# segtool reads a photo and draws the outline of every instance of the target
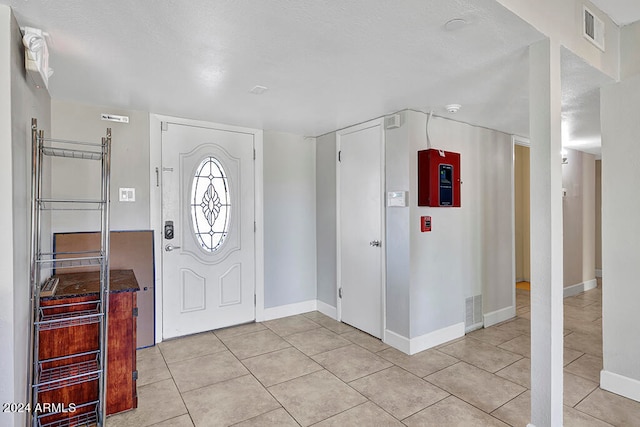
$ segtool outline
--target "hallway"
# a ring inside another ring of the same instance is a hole
[[[530,380],[529,291],[517,290],[517,318],[492,327],[475,331],[462,338],[412,356],[408,356],[355,329],[316,312],[260,323],[249,324],[163,342],[157,346],[138,351],[138,409],[108,418],[107,426],[207,426],[222,425],[257,426],[424,426],[525,426],[530,420]],[[640,403],[603,391],[597,386],[602,365],[601,286],[564,300],[565,319],[564,356],[564,426],[640,426]]]

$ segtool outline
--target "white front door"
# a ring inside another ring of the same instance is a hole
[[[382,339],[383,323],[383,262],[384,252],[382,239],[383,233],[383,192],[384,184],[382,175],[384,154],[383,131],[381,120],[372,122],[339,132],[337,141],[340,154],[339,174],[339,284],[341,291],[340,317],[342,321],[377,337]]]
[[[163,310],[163,338],[170,338],[247,322],[255,319],[254,293],[255,289],[254,192],[254,138],[252,134],[165,122],[162,134],[162,184]]]

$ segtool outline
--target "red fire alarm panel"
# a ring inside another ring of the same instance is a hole
[[[418,152],[418,206],[443,207],[461,207],[460,188],[460,154],[451,152],[434,149],[422,150]]]
[[[431,230],[431,216],[421,216],[421,232],[430,232]]]

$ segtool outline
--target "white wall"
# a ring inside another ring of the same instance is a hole
[[[0,274],[3,279],[0,283],[0,342],[7,343],[14,343],[13,299],[14,289],[13,285],[15,276],[13,264],[14,257],[12,244],[8,250],[3,250],[0,259]],[[4,195],[12,194],[13,172],[12,161],[11,96],[1,96],[0,101],[0,193]],[[9,59],[11,54],[11,10],[6,6],[0,4],[0,93],[11,94],[11,63]],[[14,398],[14,389],[16,373],[14,371],[14,354],[10,351],[0,353],[0,401],[5,402],[12,402]],[[11,237],[13,237],[13,200],[9,197],[0,207],[0,220],[6,229],[12,231]],[[0,416],[3,423],[13,425],[13,415],[2,413]]]
[[[316,178],[316,226],[317,280],[317,299],[331,307],[337,307],[337,253],[336,230],[336,134],[334,132],[316,138],[316,158],[315,162]]]
[[[265,308],[316,299],[316,272],[315,141],[294,135],[275,132],[265,132],[264,141],[265,264]],[[112,128],[111,211],[111,230],[150,229],[150,185],[155,186],[150,163],[150,145],[149,116],[146,112],[108,108],[57,100],[52,102],[52,133],[55,138],[89,141],[99,141],[108,126]],[[66,159],[55,159],[59,162],[52,176],[54,197],[95,197],[95,189],[99,188],[99,166],[90,162],[77,163]],[[81,212],[74,216],[58,215],[53,219],[54,231],[77,231],[97,229],[99,216]],[[118,187],[132,187],[136,189],[136,202],[118,202]],[[100,121],[100,114],[105,112],[130,116],[130,124]]]
[[[316,146],[315,139],[281,132],[264,131],[264,159],[265,279],[265,308],[269,308],[316,299],[316,157]]]
[[[0,103],[0,193],[6,196],[0,210],[0,219],[10,235],[0,258],[0,337],[6,348],[0,355],[0,402],[27,402],[27,374],[30,289],[29,269],[30,243],[31,134],[30,130],[32,117],[38,118],[38,126],[48,134],[50,127],[50,99],[46,90],[37,89],[26,76],[24,68],[24,52],[19,28],[8,7],[0,4],[0,92],[10,96],[3,96]],[[0,425],[24,426],[24,414],[0,413]]]
[[[575,150],[567,150],[567,164],[562,165],[563,184],[566,194],[563,198],[563,248],[564,260],[563,265],[564,287],[574,286],[595,280],[595,156]]]
[[[386,212],[386,239],[384,244],[386,259],[386,329],[408,339],[411,335],[411,308],[410,303],[411,281],[411,256],[410,207],[387,207]],[[410,191],[411,187],[409,138],[408,111],[399,112],[401,119],[401,127],[388,129],[385,132],[385,175],[386,191]],[[415,205],[417,197],[415,192],[410,192],[408,198],[409,206]]]
[[[620,78],[623,79],[634,76],[636,74],[640,74],[640,49],[638,49],[638,43],[640,40],[640,21],[622,27],[620,38],[620,51],[621,63]]]
[[[601,275],[602,269],[602,190],[602,182],[601,178],[602,162],[601,160],[596,160],[595,165],[595,180],[596,178],[595,188],[595,260],[596,275]]]
[[[387,208],[387,302],[387,330],[406,338],[416,338],[447,328],[459,325],[465,321],[465,298],[483,294],[485,315],[500,311],[513,312],[513,298],[514,292],[512,258],[513,249],[511,224],[513,200],[511,188],[512,149],[511,136],[502,133],[437,117],[431,119],[429,125],[431,147],[461,153],[461,208],[417,207],[417,151],[427,148],[425,128],[428,115],[418,112],[406,111],[401,113],[401,128],[386,130],[386,171],[387,191],[409,191],[409,208]],[[420,232],[420,216],[432,216],[432,232]]]
[[[620,29],[609,17],[587,0],[535,0],[498,0],[501,4],[547,36],[579,56],[595,68],[617,80],[620,73]],[[584,4],[605,23],[605,53],[582,36],[583,6]]]
[[[512,162],[512,145],[510,135],[441,118],[433,117],[429,125],[431,147],[461,153],[461,208],[442,208],[416,207],[411,212],[411,338],[464,321],[465,298],[483,294],[483,311],[485,315],[512,308],[514,291],[512,262],[513,244],[511,223],[513,203],[511,176]],[[411,194],[417,193],[417,151],[427,147],[425,129],[427,114],[409,112],[410,165],[411,171]],[[432,219],[432,232],[420,233],[419,222],[421,215],[430,215]]]
[[[604,369],[601,375],[601,387],[640,401],[640,323],[637,319],[638,303],[640,299],[640,287],[638,283],[638,267],[640,263],[640,223],[637,216],[640,211],[640,195],[634,187],[640,180],[640,122],[638,118],[638,101],[640,97],[640,73],[619,83],[605,87],[601,91],[602,163],[602,257],[603,279],[603,359]]]
[[[149,229],[149,116],[146,112],[108,108],[65,101],[53,100],[51,109],[52,131],[52,138],[92,142],[100,142],[109,126],[112,131],[110,230],[140,230]],[[66,198],[99,198],[100,180],[100,164],[96,162],[81,162],[71,159],[56,159],[52,171],[52,192],[54,197]],[[52,215],[53,232],[84,231],[94,231],[99,229],[100,219],[99,212],[89,213],[87,211],[67,212]],[[129,124],[104,121],[99,117],[102,112],[129,116],[130,120]],[[128,188],[135,188],[135,202],[120,202],[118,196],[119,187]]]

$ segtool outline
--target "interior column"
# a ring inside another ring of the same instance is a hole
[[[530,193],[531,207],[531,401],[531,426],[540,427],[561,426],[563,422],[563,240],[561,145],[561,79],[560,46],[553,40],[546,39],[529,46],[529,103],[531,149],[530,153],[531,187]]]

